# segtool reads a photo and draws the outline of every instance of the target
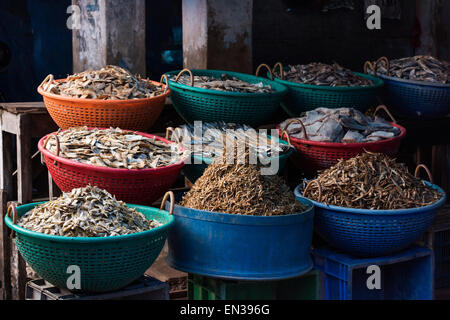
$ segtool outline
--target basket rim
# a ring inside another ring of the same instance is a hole
[[[167,92],[163,93],[160,95],[154,97],[134,99],[126,99],[122,100],[118,99],[116,100],[108,99],[110,100],[98,99],[91,99],[81,98],[67,97],[44,91],[42,87],[38,86],[37,90],[43,97],[58,100],[70,102],[81,103],[91,103],[95,104],[94,107],[98,105],[111,105],[109,104],[120,105],[134,103],[138,104],[140,103],[152,101],[163,98],[167,98],[171,93],[170,87],[167,88]],[[163,85],[164,89],[166,85],[159,82],[147,79],[143,79],[144,81],[148,81],[155,85]],[[67,78],[62,79],[56,79],[53,81],[60,82],[66,80]]]
[[[174,223],[174,216],[167,211],[162,209],[132,204],[125,204],[128,206],[136,209],[141,212],[139,209],[143,209],[155,211],[161,211],[163,214],[168,216],[168,222],[158,227],[140,232],[124,235],[104,237],[71,237],[56,235],[50,235],[21,227],[13,223],[11,218],[5,215],[4,220],[7,226],[11,229],[23,235],[48,241],[52,241],[62,243],[67,243],[67,242],[76,244],[85,243],[93,244],[94,243],[105,243],[118,242],[126,240],[135,240],[159,233],[169,228]],[[43,201],[39,202],[34,202],[19,206],[17,208],[27,210],[22,215],[24,214],[39,204],[45,203],[48,201]]]
[[[314,89],[320,91],[331,91],[336,92],[353,91],[357,91],[371,89],[375,89],[380,87],[384,85],[384,81],[381,79],[372,75],[351,71],[357,75],[371,80],[375,83],[373,85],[365,86],[347,86],[335,87],[319,85],[315,85],[305,84],[284,80],[274,76],[274,81],[278,82],[285,85],[289,87],[295,87],[301,89]]]
[[[295,143],[314,146],[321,147],[331,147],[344,149],[357,148],[363,148],[367,146],[371,146],[384,144],[388,144],[393,141],[400,139],[403,139],[406,134],[406,129],[402,126],[393,122],[389,122],[390,125],[395,127],[400,130],[400,134],[394,137],[377,141],[357,143],[330,142],[315,141],[297,138],[290,136],[290,140]],[[277,126],[278,133],[281,134],[280,123]]]
[[[450,89],[450,84],[436,83],[424,81],[412,80],[405,79],[389,76],[380,74],[376,76],[378,77],[385,80],[398,82],[401,83],[415,85],[423,86],[428,87],[437,88]]]
[[[287,94],[288,88],[284,85],[272,80],[266,78],[244,73],[234,72],[225,70],[205,69],[192,69],[190,70],[195,76],[195,72],[206,73],[226,73],[231,75],[239,79],[244,76],[262,80],[269,83],[276,92],[272,92],[264,93],[265,92],[257,93],[233,92],[223,91],[193,87],[181,83],[175,82],[169,79],[169,76],[176,75],[182,70],[169,71],[165,73],[169,80],[169,89],[171,86],[177,89],[181,89],[186,90],[193,92],[205,94],[210,94],[220,96],[237,97],[235,98],[244,97],[267,97],[277,95],[282,95]]]
[[[425,180],[422,180],[425,184],[439,191],[442,195],[441,199],[434,203],[429,205],[415,208],[401,209],[391,209],[389,210],[385,209],[381,210],[367,209],[354,208],[344,207],[332,205],[327,205],[321,202],[316,201],[308,198],[316,207],[324,209],[333,210],[337,213],[347,214],[345,213],[358,214],[368,216],[374,216],[385,215],[387,216],[404,215],[419,213],[431,210],[436,209],[444,205],[446,201],[446,194],[444,190],[438,186],[431,183]],[[301,189],[302,185],[301,183],[295,188],[294,193],[296,197],[303,197],[299,190]]]
[[[58,156],[57,156],[45,148],[43,147],[43,143],[48,136],[58,132],[53,132],[46,135],[39,140],[38,145],[38,149],[43,155],[47,156],[51,159],[69,166],[76,167],[80,169],[85,169],[90,171],[94,170],[98,172],[109,173],[118,173],[137,174],[155,172],[161,172],[175,168],[184,166],[185,162],[189,157],[189,155],[187,155],[182,159],[178,162],[170,165],[154,168],[134,169],[118,168],[114,168],[98,166],[79,162]],[[171,141],[159,136],[147,133],[137,131],[129,130],[123,130],[126,131],[133,132],[142,136],[151,138],[154,137],[159,140],[167,144],[171,144],[176,142]],[[180,150],[183,151],[185,150],[180,144]],[[95,129],[105,130],[105,128],[97,128]],[[90,127],[87,129],[90,130],[94,128]]]

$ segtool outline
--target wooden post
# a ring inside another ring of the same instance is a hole
[[[446,13],[443,13],[443,0],[430,0],[424,1],[420,0],[416,0],[416,15],[420,23],[421,30],[420,41],[420,46],[416,49],[415,54],[418,55],[431,55],[437,57],[439,51],[438,30],[441,24],[441,17]]]
[[[126,1],[114,0],[99,0],[94,2],[86,0],[72,0],[72,5],[77,5],[80,9],[80,29],[73,29],[72,35],[73,51],[73,71],[78,72],[90,69],[95,69],[103,67],[109,64],[122,66],[128,69],[133,73],[140,74],[145,76],[146,72],[145,55],[145,0],[130,0]]]
[[[0,300],[9,300],[12,298],[11,277],[11,243],[10,234],[9,230],[4,222],[4,217],[6,213],[7,205],[7,194],[4,190],[0,190],[0,216],[0,244],[1,248],[0,253],[0,271],[1,291]]]
[[[252,58],[252,20],[253,0],[231,0],[227,1],[219,0],[183,0],[182,5],[182,10],[183,16],[182,20],[183,34],[183,63],[185,68],[200,69],[216,69],[253,73]]]

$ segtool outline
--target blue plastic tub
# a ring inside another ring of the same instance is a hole
[[[314,207],[309,200],[300,197],[299,201],[308,205],[310,209],[302,213],[282,216],[273,216],[269,217],[228,214],[192,209],[176,205],[173,212],[174,222],[169,232],[168,240],[169,252],[167,260],[170,266],[181,271],[207,276],[230,279],[251,280],[275,280],[299,276],[311,270],[313,264],[310,252],[313,228]],[[170,206],[167,201],[166,207]]]
[[[366,257],[387,255],[404,249],[419,239],[424,232],[430,227],[439,208],[445,204],[446,198],[444,191],[437,186],[425,181],[425,183],[429,185],[443,193],[443,197],[437,202],[431,205],[418,208],[391,210],[380,210],[358,209],[327,205],[311,200],[314,204],[316,209],[315,220],[315,225],[317,233],[331,245],[353,255]],[[294,191],[297,198],[303,197],[300,191],[301,184]]]
[[[382,101],[389,106],[390,110],[401,116],[409,118],[438,118],[450,114],[450,84],[440,84],[426,83],[419,81],[408,80],[382,75],[378,75],[384,82],[384,86],[382,90]]]

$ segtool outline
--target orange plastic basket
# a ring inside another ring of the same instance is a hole
[[[139,131],[144,131],[150,128],[155,122],[162,111],[166,99],[171,93],[167,86],[163,84],[164,93],[155,97],[139,99],[121,100],[86,99],[65,97],[51,93],[45,92],[42,87],[45,81],[36,90],[42,95],[46,107],[50,115],[57,125],[63,130],[72,127],[84,126],[101,128],[117,127],[124,129]],[[152,84],[159,85],[160,83],[149,80]],[[57,81],[63,81],[64,79],[54,80]]]

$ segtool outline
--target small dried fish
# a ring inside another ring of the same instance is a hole
[[[351,108],[339,108],[335,109],[323,108],[319,108],[304,113],[302,117],[288,119],[280,124],[280,128],[285,128],[288,123],[287,132],[291,137],[313,141],[347,143],[357,143],[377,141],[394,137],[400,134],[400,130],[392,126],[381,118],[372,119],[355,109]],[[302,125],[298,122],[293,121],[293,119],[299,119],[303,124],[306,130],[306,137]]]
[[[317,63],[316,62],[303,65],[288,65],[289,70],[283,72],[283,78],[284,80],[298,83],[323,86],[339,87],[344,86],[368,86],[373,85],[372,81],[359,76],[354,73],[350,70],[343,67],[336,63],[330,65],[322,63]],[[275,70],[274,75],[279,78],[280,77],[279,70]]]
[[[405,165],[396,161],[383,154],[367,152],[348,160],[341,160],[331,168],[321,171],[317,178],[321,188],[321,197],[319,201],[319,187],[312,183],[304,195],[309,198],[326,204],[344,207],[379,210],[385,210],[415,208],[432,204],[440,200],[443,194],[427,185],[420,179],[409,173]]]
[[[126,131],[119,128],[101,129],[94,129],[90,130],[86,127],[74,127],[57,133],[57,137],[59,142],[59,156],[65,158],[83,163],[106,167],[117,168],[135,169],[154,168],[165,166],[180,162],[188,155],[188,151],[182,151],[180,147],[177,143],[173,143],[167,144],[159,140],[142,136],[130,131]],[[54,136],[50,136],[45,148],[56,155],[58,153],[57,142]]]
[[[261,82],[257,83],[250,83],[224,73],[220,78],[216,78],[211,76],[194,76],[194,87],[213,90],[233,92],[250,93],[267,93],[274,92],[270,85],[265,85]],[[186,85],[190,85],[190,76],[183,73],[177,81]],[[176,76],[171,76],[168,80],[175,81]]]
[[[147,79],[143,79],[139,76],[135,76],[128,71],[117,66],[108,65],[104,68],[97,70],[90,70],[70,75],[63,81],[59,82],[54,81],[52,75],[49,75],[50,81],[44,81],[43,87],[44,91],[68,97],[89,99],[118,100],[137,99],[154,97],[163,93],[162,86],[155,86]]]
[[[210,158],[220,157],[223,151],[224,145],[228,144],[238,144],[252,150],[265,164],[265,160],[275,155],[279,155],[288,151],[290,147],[287,145],[272,141],[266,134],[259,133],[250,126],[239,124],[220,122],[202,123],[199,125],[196,123],[183,125],[174,129],[170,139],[176,142],[182,144],[185,149],[192,150],[193,154],[201,157]]]
[[[431,56],[418,55],[416,56],[391,60],[389,63],[389,72],[391,76],[403,79],[410,80],[429,82],[446,84],[450,84],[450,62],[446,61],[441,61]],[[378,64],[377,71],[378,74],[387,75],[387,65],[380,59]],[[373,66],[375,66],[377,62],[373,62]]]
[[[293,214],[303,212],[309,208],[296,200],[295,197],[281,177],[274,175],[261,175],[258,165],[244,164],[237,163],[233,164],[228,164],[223,161],[219,161],[215,160],[205,171],[203,175],[197,180],[189,192],[184,195],[181,205],[187,207],[195,209],[232,214],[268,216]]]
[[[127,207],[125,203],[117,200],[110,193],[97,187],[89,185],[83,188],[74,189],[68,193],[64,193],[58,198],[39,205],[34,208],[22,216],[18,221],[18,225],[22,227],[30,230],[47,234],[72,237],[105,237],[130,234],[140,232],[158,227],[163,224],[158,221],[148,219],[134,208]]]

